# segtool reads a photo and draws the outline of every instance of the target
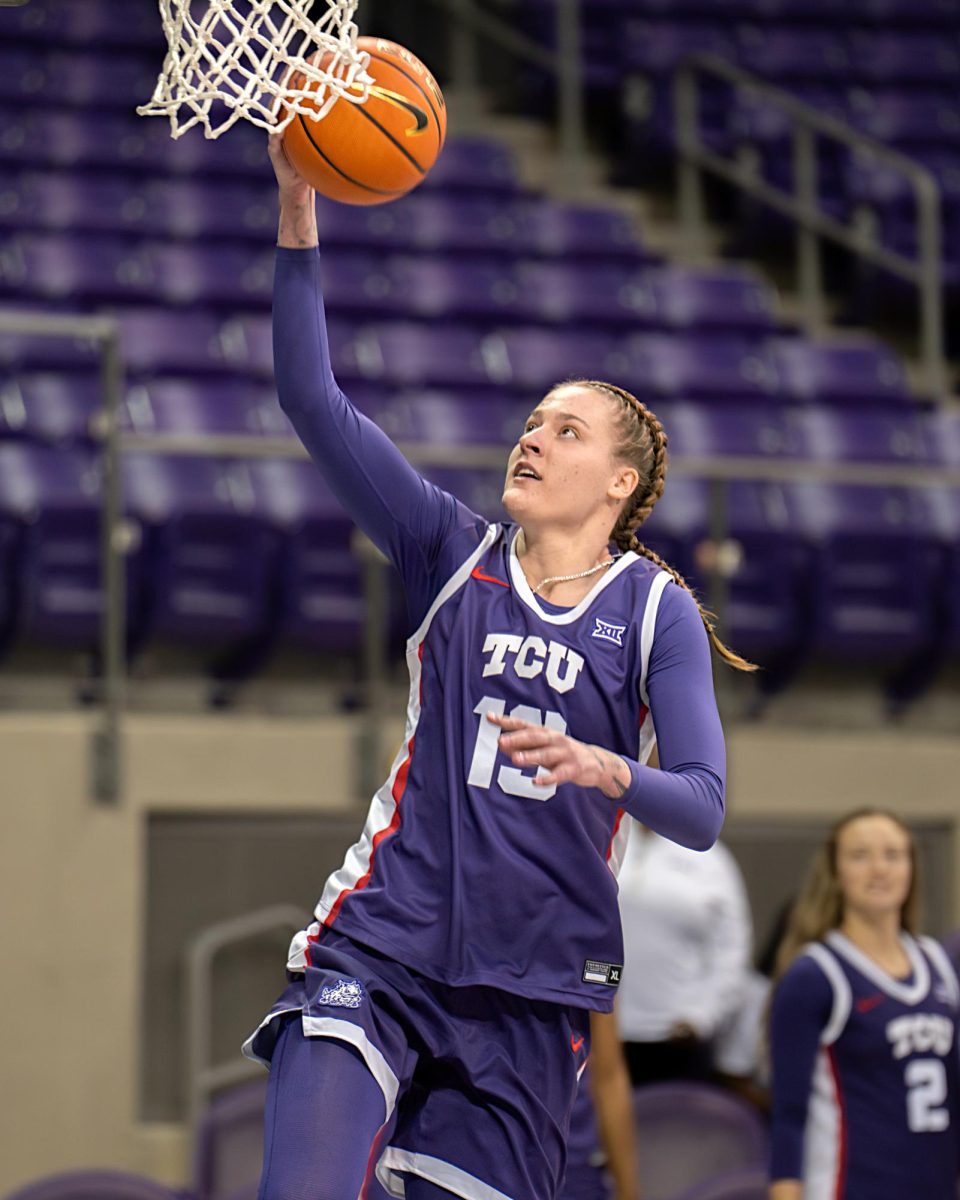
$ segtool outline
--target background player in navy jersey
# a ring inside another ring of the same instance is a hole
[[[793,909],[779,960],[782,974],[773,996],[770,1031],[772,1066],[772,1200],[956,1200],[958,1173],[958,1082],[957,1017],[960,989],[953,969],[940,945],[916,935],[918,881],[915,843],[909,831],[896,816],[879,810],[859,810],[843,818],[830,834]]]
[[[404,745],[373,801],[363,833],[324,887],[313,924],[290,945],[289,986],[247,1044],[246,1052],[271,1063],[261,1200],[355,1200],[371,1158],[383,1183],[412,1200],[454,1195],[471,1200],[552,1200],[563,1176],[569,1115],[589,1046],[589,1011],[610,1011],[623,964],[615,875],[622,813],[694,849],[712,845],[722,825],[725,769],[723,741],[713,693],[709,643],[736,666],[749,667],[721,644],[683,581],[633,537],[663,491],[667,440],[657,419],[627,393],[607,384],[582,381],[555,387],[532,412],[509,458],[502,502],[512,521],[492,525],[417,474],[383,433],[349,404],[332,375],[320,292],[314,197],[271,139],[270,151],[280,188],[280,225],[274,300],[274,358],[280,402],[344,507],[399,570],[413,630],[406,651],[411,680]],[[643,765],[656,740],[661,770]]]

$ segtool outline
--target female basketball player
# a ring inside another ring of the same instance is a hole
[[[711,846],[722,826],[724,747],[713,693],[708,637],[729,662],[748,667],[720,643],[685,584],[632,536],[663,491],[666,440],[660,422],[629,395],[607,384],[580,381],[555,387],[531,413],[509,458],[502,502],[513,520],[491,525],[418,475],[379,429],[352,408],[332,377],[319,286],[314,198],[273,138],[270,151],[280,188],[280,225],[274,303],[274,355],[279,396],[299,435],[347,510],[396,566],[403,578],[413,631],[406,650],[411,679],[406,738],[388,778],[373,800],[363,833],[324,888],[313,925],[295,939],[289,955],[290,986],[248,1044],[248,1053],[272,1062],[261,1200],[355,1200],[370,1158],[382,1180],[412,1200],[456,1196],[481,1200],[551,1200],[561,1181],[570,1108],[589,1046],[589,1010],[610,1011],[622,964],[615,879],[611,867],[622,812],[693,848]],[[662,770],[643,766],[656,735]]]
[[[915,937],[918,883],[915,845],[909,830],[893,814],[867,808],[849,814],[836,825],[815,860],[809,878],[793,910],[780,955],[781,978],[774,992],[771,1015],[773,1135],[770,1200],[956,1200],[958,1173],[958,1104],[957,1013],[960,994],[957,978],[941,947],[930,939]]]

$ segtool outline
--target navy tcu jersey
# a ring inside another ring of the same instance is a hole
[[[803,1200],[956,1200],[958,1165],[958,1049],[957,1044],[958,982],[942,948],[928,939],[903,938],[913,971],[907,979],[892,978],[836,930],[821,943],[810,945],[779,986],[790,985],[791,972],[797,979],[813,960],[828,981],[833,1000],[828,1022],[822,1030],[810,1086],[803,1143]],[[776,1159],[776,1060],[774,1178],[782,1177]],[[800,1028],[783,1033],[803,1040]]]
[[[485,720],[488,712],[511,715],[645,762],[655,742],[644,688],[659,600],[671,577],[633,552],[622,555],[575,608],[558,609],[534,597],[515,554],[516,526],[491,525],[441,589],[407,647],[410,688],[404,741],[386,781],[373,799],[362,836],[328,880],[316,910],[316,923],[293,940],[288,968],[302,971],[307,944],[325,924],[446,984],[493,986],[525,996],[609,1010],[620,975],[622,948],[615,875],[627,826],[616,803],[595,789],[533,785],[534,769],[518,770],[498,747],[499,728]]]

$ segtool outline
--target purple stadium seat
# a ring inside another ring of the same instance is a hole
[[[766,28],[759,25],[748,25],[739,30],[737,53],[738,64],[746,69],[762,76],[773,77],[779,82],[790,80],[847,80],[851,72],[851,56],[845,40],[832,31],[815,29],[809,30]]]
[[[0,333],[0,366],[5,374],[39,371],[63,370],[71,372],[87,372],[96,370],[99,360],[97,347],[91,340],[83,338],[46,337],[34,334]],[[33,300],[0,304],[0,311],[25,312],[49,312],[50,308]]]
[[[697,270],[689,268],[664,267],[646,271],[644,279],[652,295],[658,324],[678,329],[729,329],[734,331],[763,333],[772,330],[776,324],[776,296],[772,288],[749,270],[731,267],[709,270]]]
[[[641,393],[652,397],[663,396],[678,399],[768,401],[779,399],[779,384],[774,362],[763,344],[753,344],[737,338],[651,335],[637,335],[625,344],[629,359],[629,376]]]
[[[255,497],[243,467],[213,460],[130,453],[123,458],[123,486],[128,505],[143,523],[150,560],[151,582],[145,618],[146,636],[203,646],[233,644],[262,636],[272,620],[272,599],[280,549],[280,535],[255,508]]]
[[[497,141],[478,137],[449,137],[435,165],[420,186],[429,191],[452,191],[465,189],[474,194],[515,194],[520,188],[515,155]]]
[[[761,1167],[749,1167],[731,1172],[726,1172],[691,1189],[675,1200],[766,1200],[769,1190],[769,1172]]]
[[[539,322],[585,326],[595,325],[634,328],[655,324],[654,297],[641,269],[633,264],[549,261],[528,260],[516,264],[515,275],[520,305],[527,319]]]
[[[64,43],[86,48],[92,46],[131,47],[162,53],[164,45],[161,26],[152,5],[131,6],[121,22],[117,20],[115,6],[90,0],[78,5],[72,0],[34,0],[28,5],[4,15],[5,34],[24,42],[35,41],[42,46]]]
[[[243,355],[244,346],[240,332],[234,332],[231,342],[218,318],[202,313],[174,313],[161,309],[124,309],[118,316],[121,333],[121,346],[126,370],[133,376],[160,374],[221,373],[234,373],[247,370],[251,365]]]
[[[149,208],[142,189],[128,179],[116,176],[88,177],[66,173],[30,171],[6,180],[0,191],[0,226],[20,232],[26,229],[46,230],[50,232],[81,232],[142,234],[155,231],[149,224]]]
[[[786,489],[775,483],[741,482],[729,484],[726,493],[728,532],[740,547],[742,562],[729,584],[723,631],[740,651],[767,664],[796,650],[803,638],[805,583],[810,568],[811,552],[793,530],[793,513]],[[700,560],[700,546],[709,535],[711,495],[707,482],[685,477],[668,477],[665,493],[640,531],[641,540],[656,550],[683,574],[689,583],[705,594],[709,581]]]
[[[517,439],[529,409],[520,398],[495,395],[472,401],[463,397],[441,392],[410,390],[393,394],[373,405],[364,403],[351,388],[351,399],[366,411],[393,440],[433,447],[461,445],[502,448],[504,470],[508,450]]]
[[[845,461],[923,463],[930,458],[923,421],[919,414],[908,410],[852,411],[819,407],[789,409],[789,425],[799,453],[809,457],[829,461]]]
[[[283,547],[277,579],[279,592],[270,632],[271,642],[290,642],[336,654],[354,653],[361,643],[365,614],[360,563],[351,550],[352,523],[317,469],[311,462],[280,459],[260,459],[247,464],[257,514],[283,534]]]
[[[21,442],[0,443],[0,512],[4,521],[20,527],[16,629],[17,635],[26,639],[90,647],[97,645],[102,602],[100,567],[100,473],[96,458],[89,450],[57,448]],[[135,626],[143,583],[143,560],[138,550],[127,558],[127,621]]]
[[[714,1177],[721,1172],[746,1167],[763,1167],[767,1152],[767,1132],[757,1112],[743,1100],[710,1085],[693,1083],[660,1083],[639,1088],[634,1091],[634,1116],[638,1140],[643,1149],[640,1161],[640,1181],[644,1197],[650,1200],[674,1200],[683,1190]]]
[[[267,397],[275,399],[273,393],[249,381],[235,380],[152,379],[129,386],[124,399],[123,421],[126,429],[137,434],[170,433],[193,434],[258,434],[263,432],[261,409]]]
[[[620,263],[650,261],[651,257],[642,247],[636,221],[626,213],[609,207],[584,205],[564,204],[544,200],[519,202],[514,209],[520,225],[524,252],[543,256],[595,260],[609,257]]]
[[[811,577],[813,587],[811,619],[814,645],[820,652],[849,660],[895,662],[906,658],[928,643],[934,629],[942,559],[929,500],[919,491],[889,486],[881,488],[818,484],[791,484],[786,490],[796,516],[797,528],[811,542],[816,555]]]
[[[185,1200],[183,1195],[145,1177],[129,1173],[105,1170],[79,1170],[45,1177],[23,1187],[8,1196],[5,1200]]]
[[[267,1084],[265,1079],[235,1087],[213,1099],[201,1116],[194,1134],[195,1139],[193,1193],[197,1200],[255,1200],[260,1174],[263,1144],[263,1126]]]
[[[392,258],[385,266],[387,281],[386,307],[395,315],[423,318],[446,318],[454,321],[491,323],[514,318],[522,311],[522,295],[516,280],[508,267],[495,261],[461,260],[433,257],[405,258]]]
[[[97,377],[84,375],[28,374],[9,378],[0,384],[0,436],[7,438],[13,437],[52,443],[83,442],[91,438],[91,423],[102,402],[102,387]]]
[[[941,410],[925,415],[922,420],[925,439],[931,459],[947,466],[960,467],[960,416],[954,411]]]
[[[151,296],[164,304],[191,307],[269,308],[272,299],[274,250],[255,253],[248,249],[222,245],[218,246],[176,245],[154,243],[141,247],[139,259],[145,262],[152,280]]]
[[[251,181],[231,180],[229,187],[229,206],[225,212],[224,186],[218,180],[152,179],[143,184],[141,205],[143,212],[140,218],[146,232],[179,238],[232,239],[255,238],[262,247],[262,238],[274,236],[277,221],[275,189],[265,180],[263,185]]]
[[[851,338],[836,343],[814,343],[801,338],[773,340],[770,345],[784,396],[798,403],[869,403],[875,407],[885,404],[898,405],[909,400],[909,392],[903,363],[891,350],[870,337]]]
[[[881,141],[903,148],[912,148],[918,146],[940,146],[956,148],[960,140],[960,113],[950,99],[928,94],[875,93],[859,90],[851,96],[850,120],[864,132]]]
[[[855,30],[850,34],[849,41],[852,54],[851,64],[854,72],[862,81],[886,87],[898,84],[921,84],[928,88],[937,85],[952,87],[960,80],[960,45],[934,33],[906,32],[902,30],[886,32]]]
[[[345,383],[349,379],[376,381],[395,387],[413,386],[465,388],[487,387],[490,383],[482,339],[477,333],[461,328],[442,329],[400,322],[364,326],[352,338],[341,341],[331,338],[335,374]]]
[[[645,19],[637,17],[629,17],[622,23],[621,60],[624,69],[658,76],[671,73],[684,58],[695,52],[711,52],[730,59],[734,56],[735,40],[729,28],[720,23],[709,23],[693,19]]]
[[[569,378],[592,378],[617,382],[623,379],[627,363],[615,339],[598,331],[546,330],[527,328],[516,328],[494,332],[483,338],[482,355],[489,381],[523,393],[544,393],[555,384]]]
[[[67,301],[74,305],[113,302],[133,304],[148,302],[157,292],[157,280],[153,266],[143,253],[118,240],[97,235],[29,234],[12,239],[0,248],[0,288],[7,297],[38,297],[56,302]]]
[[[4,45],[0,50],[0,102],[32,107],[68,107],[72,108],[117,107],[129,110],[149,97],[156,83],[157,69],[155,62],[125,54],[94,54],[73,48],[69,51],[49,49],[42,52],[35,48],[25,51],[19,47]]]
[[[682,403],[658,405],[656,412],[668,433],[670,455],[708,459],[723,456],[749,456],[780,457],[800,453],[800,446],[784,409],[729,403],[714,406],[702,404]]]

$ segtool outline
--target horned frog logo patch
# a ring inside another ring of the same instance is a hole
[[[317,1003],[321,1005],[334,1006],[355,1009],[360,1007],[365,997],[365,992],[360,979],[347,979],[339,978],[333,986],[324,986],[317,999]]]

